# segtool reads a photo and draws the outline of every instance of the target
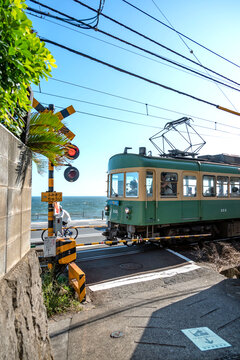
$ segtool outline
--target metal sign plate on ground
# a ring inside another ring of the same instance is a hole
[[[44,240],[44,257],[49,257],[56,256],[56,237],[54,236],[50,237],[49,237]]]
[[[207,327],[201,327],[199,328],[193,328],[180,330],[202,351],[205,351],[210,350],[232,346],[230,344],[220,337]]]

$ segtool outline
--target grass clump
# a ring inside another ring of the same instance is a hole
[[[57,278],[55,278],[52,271],[47,271],[49,272],[44,273],[42,277],[42,286],[44,302],[47,312],[47,316],[50,317],[56,314],[60,314],[64,313],[68,311],[72,311],[77,312],[82,310],[82,308],[79,301],[75,299],[75,293],[73,288],[71,288],[66,277],[62,275]]]

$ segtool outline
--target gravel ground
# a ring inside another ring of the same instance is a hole
[[[235,278],[240,278],[240,241],[234,240],[230,242],[208,243],[195,245],[186,247],[182,250],[178,248],[175,250],[186,256],[190,258],[201,265],[208,266],[212,268],[222,274],[228,277]]]

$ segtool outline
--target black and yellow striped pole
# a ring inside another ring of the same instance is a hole
[[[48,237],[53,236],[53,230],[54,212],[54,204],[49,202],[48,205]],[[54,189],[54,166],[49,160],[49,172],[48,185],[48,189],[49,193],[53,193]]]

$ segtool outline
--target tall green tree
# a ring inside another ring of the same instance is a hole
[[[31,109],[29,98],[28,87],[33,83],[37,85],[42,77],[46,79],[50,76],[52,67],[56,67],[54,59],[49,50],[45,47],[45,43],[41,41],[33,30],[31,21],[27,17],[23,10],[27,8],[24,0],[0,0],[0,122],[4,125],[19,138],[24,128],[23,116]]]

